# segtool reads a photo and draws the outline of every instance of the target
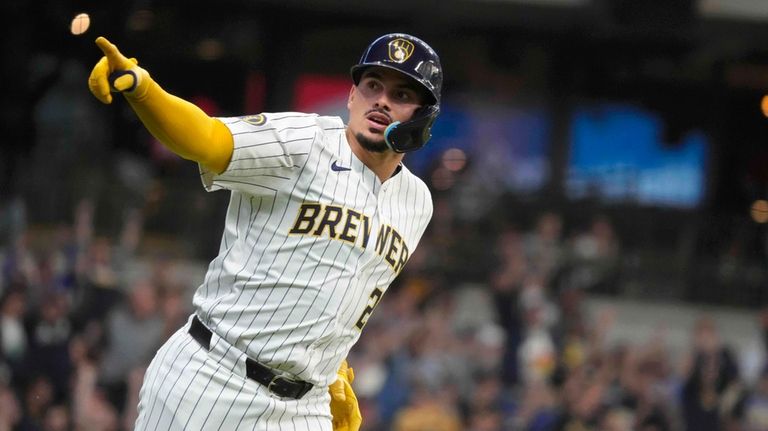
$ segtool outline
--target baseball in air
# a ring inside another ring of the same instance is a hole
[[[85,33],[89,29],[90,23],[90,16],[86,13],[80,13],[73,18],[71,22],[71,33],[74,35],[81,35]]]

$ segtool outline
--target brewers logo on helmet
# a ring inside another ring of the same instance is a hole
[[[409,40],[398,38],[393,40],[388,43],[389,53],[389,58],[393,61],[397,63],[401,63],[407,60],[412,54],[414,49],[414,45]]]

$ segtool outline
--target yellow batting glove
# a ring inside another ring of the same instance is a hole
[[[112,92],[124,92],[135,98],[139,98],[145,94],[151,80],[147,71],[138,66],[138,61],[134,58],[129,59],[119,52],[116,46],[103,37],[98,37],[95,42],[104,54],[92,70],[88,82],[89,89],[96,98],[103,103],[108,104],[112,102]]]
[[[358,431],[361,425],[362,419],[357,398],[351,386],[351,384],[354,379],[354,373],[352,368],[348,367],[348,363],[345,359],[337,372],[338,379],[329,387],[331,398],[330,406],[332,417],[333,431]]]

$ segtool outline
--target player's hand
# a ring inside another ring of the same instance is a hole
[[[353,369],[349,367],[345,359],[337,372],[338,379],[334,383],[330,385],[329,390],[331,397],[330,407],[333,418],[332,423],[334,431],[358,431],[362,421],[362,417],[360,412],[357,398],[351,386],[354,376]]]
[[[150,80],[148,72],[138,66],[138,61],[134,58],[128,59],[120,52],[116,46],[103,37],[97,37],[96,44],[105,55],[96,64],[92,70],[88,82],[89,90],[101,102],[107,104],[112,102],[112,92],[124,92],[135,96],[145,92]]]

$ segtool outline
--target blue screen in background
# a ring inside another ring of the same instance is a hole
[[[407,154],[405,161],[408,168],[423,177],[428,175],[429,170],[446,150],[456,148],[463,150],[468,156],[473,176],[481,177],[481,182],[487,186],[518,193],[530,193],[540,190],[549,177],[549,153],[551,137],[551,120],[545,109],[534,107],[471,106],[443,103],[440,115],[432,128],[432,138],[422,150]]]
[[[606,202],[636,203],[646,205],[685,208],[693,208],[700,204],[704,196],[708,139],[701,131],[693,130],[686,134],[673,146],[665,145],[662,138],[663,124],[660,116],[633,106],[612,104],[605,104],[578,108],[574,111],[571,134],[571,150],[567,176],[566,190],[571,198],[577,199],[589,197],[598,198]]]

